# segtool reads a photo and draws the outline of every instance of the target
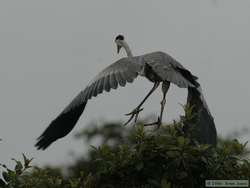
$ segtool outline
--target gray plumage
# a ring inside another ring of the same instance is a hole
[[[102,71],[88,84],[84,90],[79,93],[77,97],[67,106],[63,112],[66,113],[76,106],[84,101],[86,102],[94,96],[95,97],[99,94],[103,93],[103,91],[109,92],[112,89],[117,89],[119,84],[122,88],[123,87],[128,83],[132,83],[133,81],[137,76],[139,71],[140,71],[141,67],[138,63],[133,63],[136,62],[136,58],[122,58],[109,66]]]
[[[187,103],[193,107],[192,111],[195,116],[189,120],[185,122],[185,124],[183,128],[184,132],[187,132],[192,135],[192,137],[196,139],[199,143],[204,144],[210,144],[214,146],[216,146],[217,142],[217,133],[213,117],[212,116],[205,101],[204,97],[201,91],[201,87],[200,86],[198,91],[196,88],[188,88],[188,92]]]
[[[83,101],[86,102],[94,96],[95,97],[99,94],[103,93],[103,91],[109,92],[112,89],[117,89],[119,85],[123,87],[128,83],[132,83],[136,77],[140,74],[143,76],[145,75],[144,69],[146,64],[150,66],[157,74],[161,79],[161,81],[168,81],[175,84],[180,88],[197,87],[192,83],[179,72],[179,68],[189,72],[179,63],[166,53],[162,52],[154,52],[139,56],[122,58],[109,66],[102,71],[88,84],[84,90],[79,93],[77,97],[64,109],[63,113],[66,113],[76,106],[82,103]]]
[[[199,86],[197,81],[197,77],[193,76],[192,74],[173,58],[164,52],[155,52],[133,57],[131,52],[128,48],[127,54],[128,53],[129,57],[123,58],[110,65],[102,71],[87,85],[85,89],[78,94],[72,101],[47,128],[38,139],[36,146],[39,149],[45,149],[52,143],[58,139],[68,134],[74,127],[85,108],[87,103],[91,98],[96,96],[104,91],[108,92],[112,89],[116,89],[120,86],[124,87],[127,83],[131,83],[139,75],[144,76],[152,82],[164,82],[167,88],[164,95],[164,101],[165,99],[165,95],[168,89],[170,82],[175,84],[181,88],[198,88]],[[204,100],[200,98],[201,102],[204,103],[203,107],[207,107]]]
[[[167,81],[171,82],[175,84],[181,88],[195,87],[196,86],[189,81],[180,73],[179,73],[178,69],[182,69],[187,71],[183,66],[166,53],[162,52],[154,52],[139,56],[122,58],[109,66],[102,71],[88,84],[84,90],[80,92],[76,98],[67,106],[63,112],[65,113],[67,112],[84,101],[86,102],[94,96],[95,98],[99,94],[103,93],[103,91],[109,92],[112,89],[117,89],[119,85],[123,87],[128,83],[132,83],[136,77],[140,74],[143,76],[145,75],[144,70],[146,64],[150,66],[158,75],[162,81]]]

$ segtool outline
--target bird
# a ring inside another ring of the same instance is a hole
[[[198,78],[187,71],[187,70],[183,71],[183,67],[179,70],[182,70],[182,74],[187,74],[186,77],[190,77],[192,75],[193,79],[196,80],[195,87],[188,87],[188,93],[186,106],[193,110],[192,111],[193,117],[189,120],[184,122],[183,131],[186,133],[191,132],[193,138],[201,144],[208,144],[216,146],[217,142],[217,133],[213,117],[209,109],[203,94],[202,89],[199,83],[197,82]],[[157,121],[152,123],[144,124],[145,126],[150,125],[154,125],[154,124],[158,125],[158,129],[161,124],[164,107],[166,100],[166,93],[169,87],[169,83],[164,83],[163,81],[162,85],[163,99],[161,102],[161,112],[160,116]],[[133,56],[131,50],[128,45],[124,40],[124,36],[121,35],[116,37],[117,49],[118,54],[120,50],[123,46],[129,58]],[[139,112],[144,109],[137,109],[125,115],[131,115],[131,117],[125,124],[125,125],[131,121],[135,115],[135,122],[136,122]],[[175,64],[179,67],[181,67],[177,61],[172,58],[172,60],[176,61]],[[172,63],[170,61],[164,63]],[[156,75],[160,72],[156,71]],[[186,117],[191,114],[186,115],[185,113]],[[170,55],[169,58],[171,60]],[[151,80],[154,82],[155,80]],[[148,71],[151,72],[153,71]]]
[[[38,149],[44,150],[57,140],[65,136],[73,129],[81,115],[85,109],[88,102],[92,97],[95,97],[105,91],[108,92],[112,89],[117,89],[119,86],[124,87],[127,83],[131,83],[139,76],[145,77],[148,80],[153,83],[153,87],[139,105],[126,115],[131,116],[125,124],[126,125],[134,119],[136,123],[139,113],[143,110],[142,106],[148,98],[158,87],[162,83],[162,89],[163,97],[161,101],[161,110],[160,115],[156,121],[151,123],[145,124],[145,126],[154,125],[161,126],[163,113],[166,102],[166,96],[171,82],[181,88],[188,88],[188,101],[190,101],[199,104],[209,117],[211,115],[205,100],[200,89],[200,85],[197,80],[199,78],[195,76],[176,60],[165,52],[157,51],[137,56],[133,56],[130,48],[123,35],[119,34],[115,39],[118,54],[122,48],[124,48],[128,57],[124,57],[118,60],[104,69],[91,80],[87,85],[63,110],[49,125],[37,139],[35,146]]]

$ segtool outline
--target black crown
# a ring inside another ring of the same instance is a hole
[[[117,40],[124,40],[124,36],[123,35],[119,35],[114,39]]]

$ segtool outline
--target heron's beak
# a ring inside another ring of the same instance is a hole
[[[118,55],[122,46],[118,45],[117,46],[117,51]]]

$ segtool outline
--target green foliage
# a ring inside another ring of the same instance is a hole
[[[68,170],[67,175],[63,175],[61,168],[43,167],[45,168],[34,167],[30,167],[31,160],[24,156],[22,161],[15,160],[16,166],[14,170],[11,170],[4,165],[1,165],[5,171],[2,174],[3,178],[0,182],[0,187],[7,188],[58,188],[92,188],[99,187],[103,188],[122,187],[126,188],[135,187],[159,187],[163,188],[178,187],[204,187],[204,183],[206,179],[249,179],[250,175],[250,161],[246,158],[250,155],[245,144],[241,144],[236,140],[227,140],[219,139],[218,143],[216,148],[208,145],[200,145],[190,134],[184,133],[182,129],[185,118],[170,125],[165,125],[156,131],[149,128],[146,129],[141,123],[134,127],[125,127],[118,123],[108,123],[103,126],[99,126],[92,124],[86,129],[76,135],[76,139],[82,139],[85,143],[92,144],[94,140],[99,140],[99,146],[91,146],[88,153],[83,157],[76,159],[75,164],[68,166]]]
[[[26,170],[30,168],[31,168],[30,164],[32,160],[33,159],[28,159],[23,153],[23,162],[19,161],[15,159],[11,159],[16,163],[14,170],[9,169],[6,165],[2,164],[0,164],[1,167],[5,169],[2,174],[3,180],[1,178],[0,183],[0,187],[20,187],[24,182],[23,183],[24,179],[22,177]]]
[[[59,168],[43,167],[45,168],[34,167],[36,166],[32,167],[31,168],[30,163],[33,159],[28,159],[24,154],[23,156],[23,161],[19,161],[14,159],[13,160],[16,164],[14,170],[9,169],[6,165],[1,164],[1,166],[6,170],[2,172],[2,175],[3,179],[0,179],[0,187],[3,188],[73,188],[88,187],[90,176],[91,175],[84,177],[84,182],[82,177],[76,178],[67,178],[63,177],[61,169]],[[32,170],[28,169],[32,168]]]
[[[127,132],[127,137],[115,145],[102,144],[98,147],[91,150],[90,162],[95,166],[94,170],[85,168],[86,171],[94,176],[95,186],[98,187],[105,185],[111,185],[114,187],[169,187],[204,187],[204,183],[206,179],[248,179],[250,176],[250,164],[249,160],[240,158],[247,155],[246,144],[242,145],[236,140],[231,141],[227,140],[220,140],[216,148],[206,145],[200,145],[188,136],[190,134],[184,134],[182,130],[182,121],[170,125],[166,125],[157,131],[153,131],[146,129],[140,124],[134,129],[126,129],[120,125],[121,133]],[[76,166],[71,167],[71,169],[78,170],[73,173],[76,177],[84,168],[84,163],[79,160]],[[103,128],[98,129],[92,126],[91,138],[94,139]],[[109,128],[112,133],[112,124],[108,124],[105,129]],[[113,125],[117,128],[119,125]],[[96,131],[98,134],[92,134]],[[87,137],[82,134],[83,138]]]

